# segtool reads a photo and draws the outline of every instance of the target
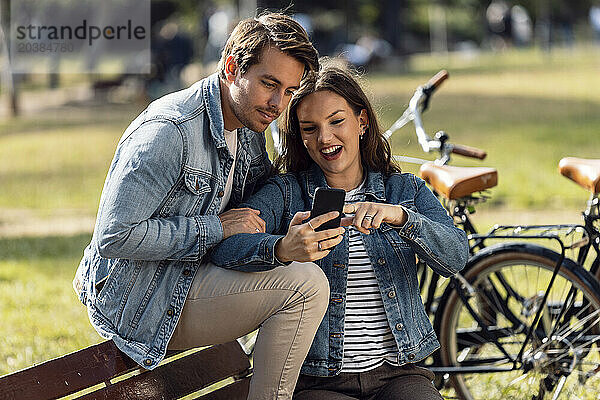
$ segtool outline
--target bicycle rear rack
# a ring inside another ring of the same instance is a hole
[[[472,234],[468,235],[468,241],[474,240],[475,242],[471,247],[473,248],[479,246],[486,240],[500,239],[504,240],[508,240],[512,239],[519,240],[523,239],[527,240],[544,239],[556,241],[560,246],[562,256],[566,250],[574,250],[587,245],[590,241],[590,235],[585,226],[577,224],[557,224],[555,225],[496,225],[488,232],[484,234]]]

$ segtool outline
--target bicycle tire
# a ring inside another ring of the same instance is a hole
[[[570,259],[564,259],[543,307],[542,316],[522,357],[515,365],[507,356],[516,357],[543,299],[552,273],[560,258],[559,254],[549,249],[531,243],[503,243],[480,250],[470,261],[462,274],[477,292],[464,303],[455,284],[449,285],[442,296],[434,321],[442,345],[436,361],[445,366],[488,368],[516,367],[510,372],[450,374],[449,380],[457,398],[465,400],[491,399],[540,399],[557,388],[561,377],[565,376],[560,398],[596,399],[600,390],[600,359],[598,348],[600,337],[600,285],[589,272]],[[576,288],[576,296],[561,319],[559,311],[571,288]],[[501,346],[493,344],[494,335]],[[467,309],[470,305],[476,316]],[[555,386],[545,384],[553,381]]]

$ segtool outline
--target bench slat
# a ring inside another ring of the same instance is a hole
[[[112,341],[107,341],[75,352],[0,378],[0,399],[11,398],[26,400],[40,400],[51,399],[78,391],[108,380],[113,377],[139,367],[136,363],[119,350]]]
[[[226,344],[214,346],[210,348],[178,359],[155,369],[116,383],[89,394],[80,398],[83,400],[98,399],[142,399],[146,400],[159,399],[176,399],[201,389],[228,377],[240,374],[250,367],[249,360],[237,342],[231,342]]]
[[[0,378],[0,399],[41,400],[49,400],[71,394],[109,380],[115,377],[140,368],[136,363],[118,349],[112,341],[107,341],[101,343]],[[229,359],[241,363],[229,376],[248,368],[249,364],[247,357],[241,349],[238,343],[234,341],[223,345],[216,346],[207,350],[189,355],[177,361],[184,360],[188,358],[198,358],[198,354],[204,353],[212,349],[220,354],[217,359],[209,357],[208,362],[217,364]],[[177,367],[178,363],[169,368],[169,363],[157,368],[156,370],[165,368],[166,375],[170,377],[170,368]],[[135,377],[136,379],[149,374],[147,372]],[[203,369],[212,369],[208,363]],[[179,352],[170,352],[171,356]],[[221,355],[220,351],[224,351],[225,355]],[[185,379],[192,380],[193,376]],[[128,378],[125,382],[135,378]]]
[[[246,400],[248,395],[249,390],[250,376],[234,383],[216,391],[197,398],[197,400]]]

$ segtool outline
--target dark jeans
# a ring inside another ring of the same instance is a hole
[[[343,373],[333,377],[315,377],[304,375],[300,375],[295,389],[294,400],[422,400],[444,400],[432,382],[434,374],[427,369],[409,364],[398,367],[385,363],[381,366],[365,373]]]

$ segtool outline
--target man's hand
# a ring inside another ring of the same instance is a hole
[[[217,215],[220,219],[223,229],[223,239],[224,239],[238,233],[252,233],[265,232],[265,223],[263,219],[259,217],[260,211],[249,208],[240,208],[238,209],[232,209]]]
[[[339,213],[334,211],[318,216],[307,222],[303,223],[310,216],[310,212],[299,212],[295,214],[289,225],[288,231],[285,237],[278,241],[275,247],[275,253],[277,258],[282,262],[295,261],[305,262],[318,260],[324,257],[338,244],[342,241],[345,229],[341,227],[317,232],[314,230],[324,223],[337,217]]]

